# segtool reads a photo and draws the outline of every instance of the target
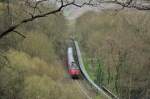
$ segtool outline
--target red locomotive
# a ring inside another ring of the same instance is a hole
[[[67,58],[68,62],[67,60],[68,67],[68,71],[72,78],[78,78],[80,74],[80,72],[79,68],[76,63],[74,59],[73,52],[73,48],[71,47],[69,47],[67,53]]]

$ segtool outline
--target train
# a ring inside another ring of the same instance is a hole
[[[79,78],[80,72],[80,71],[79,67],[75,61],[73,52],[73,48],[72,47],[68,47],[67,52],[67,60],[68,72],[69,74],[73,79],[78,78]]]

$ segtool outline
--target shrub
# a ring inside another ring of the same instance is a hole
[[[27,53],[32,56],[36,56],[41,58],[42,59],[48,61],[46,62],[50,62],[53,61],[56,57],[56,55],[55,55],[53,46],[51,42],[45,34],[39,33],[28,33],[26,36],[26,40],[25,38],[23,42],[19,44],[19,49]]]

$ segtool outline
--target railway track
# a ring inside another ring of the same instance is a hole
[[[88,93],[82,85],[81,83],[83,83],[78,80],[75,80],[75,82],[78,86],[83,94],[85,95],[87,99],[93,99]]]
[[[93,88],[100,93],[101,93],[108,99],[119,99],[119,98],[106,88],[103,86],[99,86],[93,82],[93,81],[89,76],[84,66],[81,54],[78,43],[77,41],[74,41],[74,44],[77,56],[79,64],[80,69],[82,74],[83,74],[84,79],[85,79],[89,82],[90,86],[91,84]],[[88,99],[93,99],[89,97]],[[83,92],[85,92],[84,90]],[[86,93],[85,95],[87,95]]]

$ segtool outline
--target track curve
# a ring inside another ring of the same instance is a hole
[[[93,81],[89,76],[84,66],[81,54],[79,47],[78,42],[74,40],[74,44],[77,55],[78,60],[80,69],[82,73],[84,78],[99,92],[101,93],[109,99],[119,99],[119,98],[106,88],[103,86],[99,86],[93,82]]]

